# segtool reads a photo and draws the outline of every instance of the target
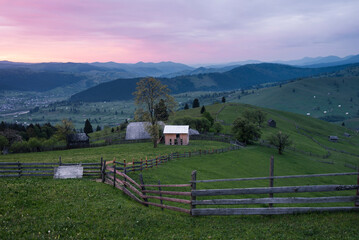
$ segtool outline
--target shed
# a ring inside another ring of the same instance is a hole
[[[151,137],[149,133],[147,132],[146,127],[146,126],[150,124],[149,122],[133,122],[129,123],[126,129],[126,135],[125,139],[128,140],[134,140],[147,139],[151,139]],[[164,123],[160,121],[161,122],[158,122],[159,125],[163,127]]]
[[[189,141],[189,126],[187,125],[165,125],[164,131],[163,133],[165,137],[165,144],[168,145],[188,145]]]
[[[269,119],[268,122],[267,121],[269,127],[277,128],[276,127],[276,121],[272,119]]]
[[[89,139],[88,135],[85,133],[74,133],[76,134],[71,134],[67,135],[67,148],[79,148],[88,147],[90,146]]]
[[[338,142],[339,138],[336,136],[329,136],[329,141],[336,142]]]
[[[350,134],[345,132],[344,135],[346,137],[351,137],[351,135]]]

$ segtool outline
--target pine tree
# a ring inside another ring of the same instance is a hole
[[[88,134],[93,132],[93,129],[91,124],[89,120],[87,119],[86,118],[84,129],[84,133]]]
[[[203,105],[200,112],[202,114],[206,111],[205,106]]]
[[[98,125],[97,124],[96,131],[101,131],[101,127]]]
[[[197,98],[195,99],[194,100],[192,106],[192,108],[196,108],[200,106],[199,100]]]
[[[186,103],[184,107],[185,110],[189,109],[189,107],[187,103]]]
[[[222,103],[225,103],[226,101],[225,97],[223,95],[222,99]]]

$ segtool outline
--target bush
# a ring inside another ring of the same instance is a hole
[[[11,145],[10,150],[10,152],[17,153],[23,153],[30,152],[30,148],[29,147],[28,142],[24,141],[20,142],[15,142]]]

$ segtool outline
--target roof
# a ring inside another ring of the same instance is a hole
[[[275,120],[271,119],[270,120],[269,118],[268,123],[271,122],[275,122]]]
[[[198,131],[194,129],[191,129],[190,127],[189,131],[189,135],[200,135]]]
[[[88,141],[89,139],[89,138],[86,133],[78,133],[74,134],[69,134],[67,137],[68,141],[75,142],[81,142]]]
[[[130,123],[129,123],[126,129],[126,140],[133,140],[146,139],[150,139],[151,137],[147,131],[145,126],[149,124],[149,122],[132,122]],[[159,125],[164,125],[163,122],[158,122]]]
[[[329,136],[329,139],[333,140],[337,140],[340,139],[336,136]]]
[[[189,125],[165,125],[164,132],[162,133],[167,134],[189,134]]]

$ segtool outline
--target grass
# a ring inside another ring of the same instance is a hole
[[[153,207],[147,208],[135,202],[120,191],[110,186],[87,179],[77,180],[57,180],[50,178],[14,178],[10,179],[0,179],[2,186],[0,193],[2,200],[0,207],[0,239],[160,239],[316,239],[357,239],[357,223],[359,219],[358,213],[315,213],[292,215],[270,216],[229,216],[191,217],[187,215]],[[198,170],[198,179],[256,176],[266,176],[268,172],[269,156],[276,153],[273,149],[266,148],[259,146],[252,146],[245,149],[226,153],[173,160],[155,169],[147,170],[143,172],[146,183],[154,183],[160,178],[162,183],[184,183],[189,181],[192,169]],[[275,155],[275,175],[289,174],[331,172],[345,171],[344,166],[334,166],[319,163],[293,152],[288,152],[283,156]],[[339,180],[348,183],[356,179],[352,177],[340,177]],[[321,180],[314,180],[320,183],[325,183],[333,181],[325,178]],[[141,148],[142,144],[135,144],[133,151]],[[231,183],[237,187],[242,187],[244,183]],[[307,180],[300,180],[303,184],[312,182]],[[198,188],[206,187],[199,184]],[[257,185],[252,182],[247,185]],[[134,175],[135,180],[139,177]],[[276,181],[276,185],[281,183]]]
[[[63,163],[79,163],[100,162],[101,156],[105,160],[110,161],[115,158],[119,161],[123,161],[125,159],[129,161],[142,159],[155,157],[161,155],[165,155],[174,152],[180,152],[180,153],[202,149],[215,149],[229,146],[229,144],[211,141],[200,141],[192,140],[188,146],[168,146],[161,144],[155,149],[153,148],[153,144],[149,142],[148,143],[132,144],[113,145],[102,147],[79,149],[75,149],[60,151],[54,151],[18,154],[0,155],[0,162],[12,162],[16,161],[25,162],[58,162],[60,155]]]
[[[317,213],[271,216],[228,216],[191,217],[187,215],[153,207],[146,208],[135,202],[120,191],[110,186],[87,179],[77,180],[57,180],[50,178],[0,179],[0,194],[1,198],[0,211],[0,239],[177,239],[352,239],[357,239],[357,226],[359,219],[359,214],[355,212]],[[279,156],[276,150],[255,144],[240,150],[225,153],[176,159],[160,166],[143,172],[145,183],[150,184],[161,180],[161,184],[172,183],[189,183],[192,170],[197,170],[197,179],[206,179],[268,176],[269,170],[269,157],[274,154],[275,162],[275,175],[286,175],[340,172],[349,172],[354,171],[343,166],[346,161],[356,165],[357,157],[333,151],[328,159],[313,156],[290,150]],[[154,150],[151,143],[113,145],[104,147],[0,156],[0,161],[43,162],[56,162],[61,155],[63,162],[98,162],[102,156],[105,160],[111,160],[115,157],[119,160],[129,160],[155,156],[177,151],[182,152],[203,149],[221,148],[229,145],[224,143],[205,141],[190,141],[190,146],[161,146]],[[290,134],[296,148],[304,151],[308,151],[321,155],[328,151],[296,131],[296,124],[310,133],[312,137],[324,144],[342,150],[358,153],[359,137],[351,131],[353,138],[341,139],[339,143],[330,143],[327,139],[327,134],[340,136],[348,129],[305,116],[268,109],[261,109],[267,113],[267,117],[277,120],[277,129],[264,126],[263,131],[263,138],[279,130]],[[225,124],[226,132],[230,130],[229,124],[245,110],[254,107],[247,105],[226,103],[205,107],[210,112]],[[335,184],[356,184],[356,176],[303,179],[275,180],[275,186]],[[268,181],[197,184],[200,189],[226,187],[230,188],[268,186]],[[179,115],[200,116],[200,108],[181,111]],[[300,194],[294,196],[327,196],[327,193],[312,193]],[[354,190],[338,193],[342,195],[354,195]],[[341,203],[336,206],[352,206],[352,203]],[[318,161],[334,161],[334,164],[326,164]],[[133,173],[131,177],[138,181],[138,175]]]

